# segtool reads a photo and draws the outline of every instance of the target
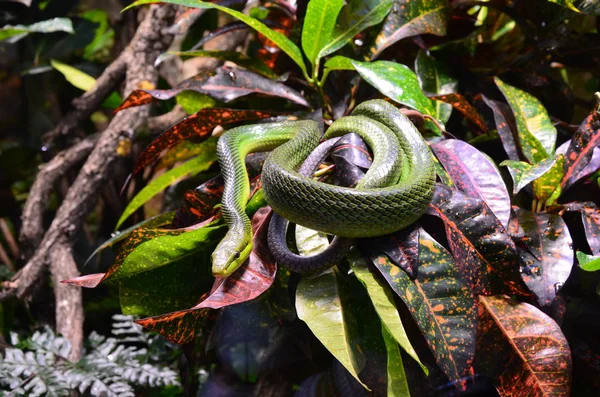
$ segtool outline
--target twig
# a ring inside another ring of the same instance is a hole
[[[20,254],[20,250],[18,245],[12,233],[8,224],[4,218],[0,218],[0,229],[3,234],[11,252],[14,258],[19,258]]]
[[[7,265],[10,270],[14,272],[16,270],[14,265],[7,253],[2,244],[0,242],[0,263],[3,263]]]

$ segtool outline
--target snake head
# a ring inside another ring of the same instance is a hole
[[[229,238],[227,236],[218,245],[212,254],[212,272],[215,277],[227,277],[237,270],[248,258],[252,249],[252,239],[250,238],[239,239]]]

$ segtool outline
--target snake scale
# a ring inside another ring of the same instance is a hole
[[[428,146],[410,120],[391,104],[381,100],[371,100],[359,105],[350,115],[336,120],[322,137],[317,123],[313,121],[296,121],[270,124],[268,130],[264,124],[239,127],[228,131],[218,140],[217,153],[225,183],[222,201],[222,214],[230,229],[213,253],[213,275],[221,277],[228,276],[246,260],[252,249],[252,233],[250,221],[244,211],[250,192],[244,160],[247,154],[256,151],[274,150],[265,161],[261,178],[266,199],[276,213],[292,222],[333,235],[352,238],[377,236],[392,233],[413,223],[422,215],[432,198],[435,179],[433,159]],[[352,132],[359,134],[371,148],[374,158],[372,166],[354,189],[323,183],[301,175],[298,171],[306,158],[318,145],[321,139],[334,138]]]

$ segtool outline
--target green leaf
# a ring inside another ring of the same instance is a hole
[[[349,58],[342,56],[334,56],[326,61],[325,65],[324,65],[326,69],[335,70],[356,70],[352,62],[353,60]]]
[[[407,335],[400,318],[400,315],[395,305],[393,295],[391,289],[377,279],[372,269],[370,269],[364,259],[354,250],[348,258],[351,268],[360,282],[365,286],[375,309],[382,323],[384,329],[394,338],[395,342],[401,346],[421,367],[426,374],[429,373],[428,369],[422,364]]]
[[[190,115],[195,113],[202,109],[215,107],[217,101],[205,94],[200,93],[193,91],[183,91],[176,96],[176,101],[183,109],[186,113]]]
[[[363,368],[365,364],[365,358],[353,342],[357,338],[351,333],[355,330],[348,326],[344,313],[343,303],[340,298],[340,288],[338,284],[338,276],[336,270],[330,270],[312,278],[305,277],[300,280],[296,293],[296,310],[299,318],[304,321],[319,340],[331,353],[350,373],[358,381],[366,388],[357,375]]]
[[[402,360],[402,357],[397,342],[387,329],[385,325],[382,325],[382,334],[386,346],[387,356],[387,382],[388,384],[387,397],[410,397],[410,392]]]
[[[562,6],[570,9],[576,12],[580,12],[579,11],[573,4],[573,1],[571,0],[548,0],[548,1]]]
[[[302,31],[302,47],[307,57],[313,66],[313,74],[317,74],[316,66],[321,56],[321,49],[331,42],[336,19],[344,2],[343,0],[313,0],[308,3]]]
[[[204,150],[194,158],[183,164],[168,171],[154,179],[137,194],[131,201],[123,212],[115,228],[118,229],[121,224],[132,214],[146,202],[155,195],[179,179],[189,174],[194,175],[207,169],[216,161],[216,149],[217,139],[213,138],[203,142]]]
[[[513,180],[513,194],[517,194],[520,190],[552,169],[556,161],[556,158],[548,158],[532,166],[532,165],[526,162],[511,160],[506,160],[499,164],[502,166],[507,166]]]
[[[362,62],[351,60],[355,68],[364,79],[383,94],[398,103],[408,106],[421,112],[433,116],[435,113],[431,100],[424,95],[421,89],[417,78],[413,71],[404,65],[388,61]]]
[[[321,49],[320,54],[321,57],[331,54],[344,46],[358,33],[369,27],[380,23],[389,12],[393,4],[393,0],[351,0],[347,6],[343,7],[336,24],[333,34],[333,38]]]
[[[418,77],[422,90],[429,93],[436,94],[447,94],[456,92],[457,84],[457,80],[450,77],[446,65],[436,61],[434,57],[427,55],[424,51],[420,50],[415,60],[415,71]],[[434,117],[443,123],[446,123],[450,117],[452,110],[452,105],[441,101],[433,101],[435,109]]]
[[[545,159],[554,154],[556,142],[557,132],[548,115],[547,111],[539,101],[534,97],[526,92],[511,86],[503,82],[497,77],[494,78],[496,84],[503,94],[508,102],[514,114],[517,124],[519,139],[523,153],[529,162],[533,164],[537,163]]]
[[[14,43],[30,33],[48,33],[60,31],[66,32],[71,34],[75,33],[73,29],[72,23],[69,18],[55,18],[53,19],[39,22],[29,25],[14,25],[16,26],[6,25],[0,29],[0,41],[11,38],[9,42]]]
[[[197,8],[213,8],[226,13],[238,19],[257,31],[273,42],[295,62],[301,69],[304,75],[308,76],[305,64],[300,49],[290,40],[282,34],[269,28],[261,22],[242,13],[213,3],[209,3],[196,0],[163,0],[162,2]],[[139,0],[124,8],[123,11],[127,10],[133,7],[145,4],[155,3],[155,0]]]
[[[74,86],[86,92],[94,88],[96,81],[94,78],[83,72],[71,66],[55,60],[50,60],[51,66],[62,74],[67,80],[70,83]],[[122,99],[118,93],[112,92],[108,98],[104,101],[102,105],[107,108],[114,109],[118,107],[122,101]]]
[[[556,161],[548,171],[538,178],[533,181],[533,192],[537,200],[542,201],[549,200],[552,195],[553,201],[548,202],[548,206],[558,199],[557,195],[560,195],[561,190],[560,183],[564,175],[564,157],[562,154],[557,156]]]
[[[600,256],[589,255],[579,251],[577,251],[576,255],[581,269],[588,271],[596,271],[600,270]]]
[[[300,254],[307,256],[318,254],[326,249],[329,244],[326,234],[297,224],[295,231],[296,245]]]
[[[94,54],[100,51],[110,49],[114,43],[114,30],[110,28],[108,20],[108,15],[106,11],[99,9],[92,9],[94,10],[89,10],[81,14],[81,17],[90,21],[99,24],[95,31],[94,40],[85,47],[83,56],[85,59],[89,59],[93,58]]]

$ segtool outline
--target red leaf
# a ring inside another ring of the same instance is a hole
[[[575,202],[566,204],[567,211],[580,211],[584,228],[589,247],[593,255],[600,256],[600,209],[596,207],[595,203],[591,202]]]
[[[517,132],[517,128],[515,118],[508,104],[489,99],[482,95],[481,97],[486,104],[492,109],[496,125],[497,130],[504,148],[510,160],[514,160],[516,161],[520,160],[519,151],[515,139]]]
[[[69,284],[69,285],[81,287],[86,288],[95,288],[101,282],[105,275],[105,273],[96,273],[94,274],[90,274],[81,276],[71,279],[66,280],[62,280],[61,283]]]
[[[428,97],[433,100],[437,100],[442,101],[449,104],[454,108],[460,112],[464,117],[472,123],[476,125],[483,133],[489,133],[488,128],[481,116],[475,109],[466,99],[465,97],[460,94],[456,93],[451,93],[449,94],[432,96]]]
[[[133,175],[137,173],[158,158],[162,151],[173,146],[177,143],[183,140],[195,137],[205,139],[209,137],[216,126],[223,126],[242,121],[257,120],[276,115],[276,113],[264,111],[250,110],[239,110],[224,108],[209,108],[201,110],[193,115],[189,116],[160,135],[140,154],[134,167]]]
[[[173,343],[182,345],[191,342],[195,337],[196,329],[200,320],[206,318],[209,313],[208,309],[200,310],[186,310],[169,313],[163,315],[146,318],[134,321],[142,326],[160,334]]]

